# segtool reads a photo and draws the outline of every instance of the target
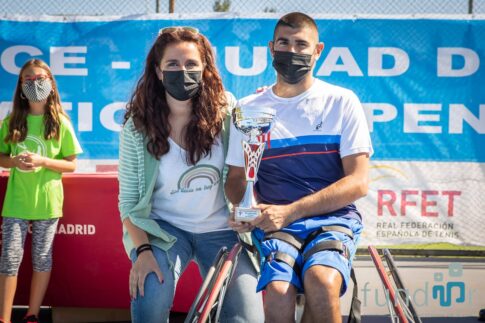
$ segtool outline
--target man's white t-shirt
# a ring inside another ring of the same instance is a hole
[[[152,198],[152,205],[151,218],[163,220],[182,230],[195,233],[201,233],[228,229],[228,211],[223,192],[221,177],[224,161],[223,145],[219,137],[212,147],[210,155],[204,157],[195,165],[187,165],[186,156],[186,151],[169,138],[170,151],[161,157],[160,167]]]
[[[260,136],[259,140],[267,143],[258,172],[255,190],[259,202],[271,204],[288,204],[324,188],[344,177],[341,159],[347,156],[364,152],[371,155],[373,151],[364,111],[356,95],[350,90],[315,79],[311,88],[296,97],[288,98],[277,97],[271,87],[263,92],[239,100],[239,106],[249,109],[253,107],[272,107],[276,112],[273,127],[267,135]],[[240,167],[244,167],[244,159],[241,142],[245,137],[233,125],[230,134],[229,150],[226,160],[227,164]],[[335,215],[361,219],[357,209],[353,204],[331,213]]]

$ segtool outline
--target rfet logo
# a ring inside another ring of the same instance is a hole
[[[380,188],[376,188],[377,196],[377,216],[383,216],[387,215],[394,216],[405,216],[409,213],[418,214],[423,217],[438,217],[440,214],[439,210],[444,210],[443,215],[447,217],[453,217],[457,198],[463,193],[458,190],[444,190],[422,189],[415,188],[409,189],[404,189]],[[379,181],[388,178],[399,179],[399,183],[405,182],[409,180],[408,176],[398,168],[386,165],[376,165],[371,167],[371,173],[378,174],[370,179],[371,183]]]
[[[438,203],[445,207],[447,216],[450,217],[454,216],[455,198],[461,195],[461,191],[447,190],[440,191],[438,190],[400,190],[379,189],[377,192],[377,212],[378,216],[382,216],[386,213],[392,216],[406,216],[407,212],[409,208],[418,208],[419,212],[422,217],[439,217],[439,212],[437,211]]]

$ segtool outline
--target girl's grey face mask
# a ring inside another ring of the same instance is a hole
[[[35,102],[39,102],[47,99],[50,94],[52,90],[52,83],[50,79],[38,79],[34,80],[28,80],[22,83],[22,92],[28,101]]]

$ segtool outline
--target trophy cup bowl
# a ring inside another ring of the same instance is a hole
[[[257,137],[264,134],[268,133],[271,129],[276,111],[272,108],[266,107],[246,106],[248,107],[236,107],[233,111],[233,122],[237,130],[250,137],[248,141],[242,140],[243,151],[245,163],[246,187],[245,193],[239,205],[235,209],[235,221],[242,222],[249,222],[260,215],[260,210],[255,208],[256,202],[254,196],[254,184],[256,180],[257,171],[264,151],[265,142],[258,142]]]

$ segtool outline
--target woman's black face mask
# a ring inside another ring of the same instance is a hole
[[[202,78],[202,71],[190,71],[180,70],[178,71],[163,71],[163,78],[162,83],[167,92],[175,99],[181,101],[185,101],[193,98],[199,91]]]

